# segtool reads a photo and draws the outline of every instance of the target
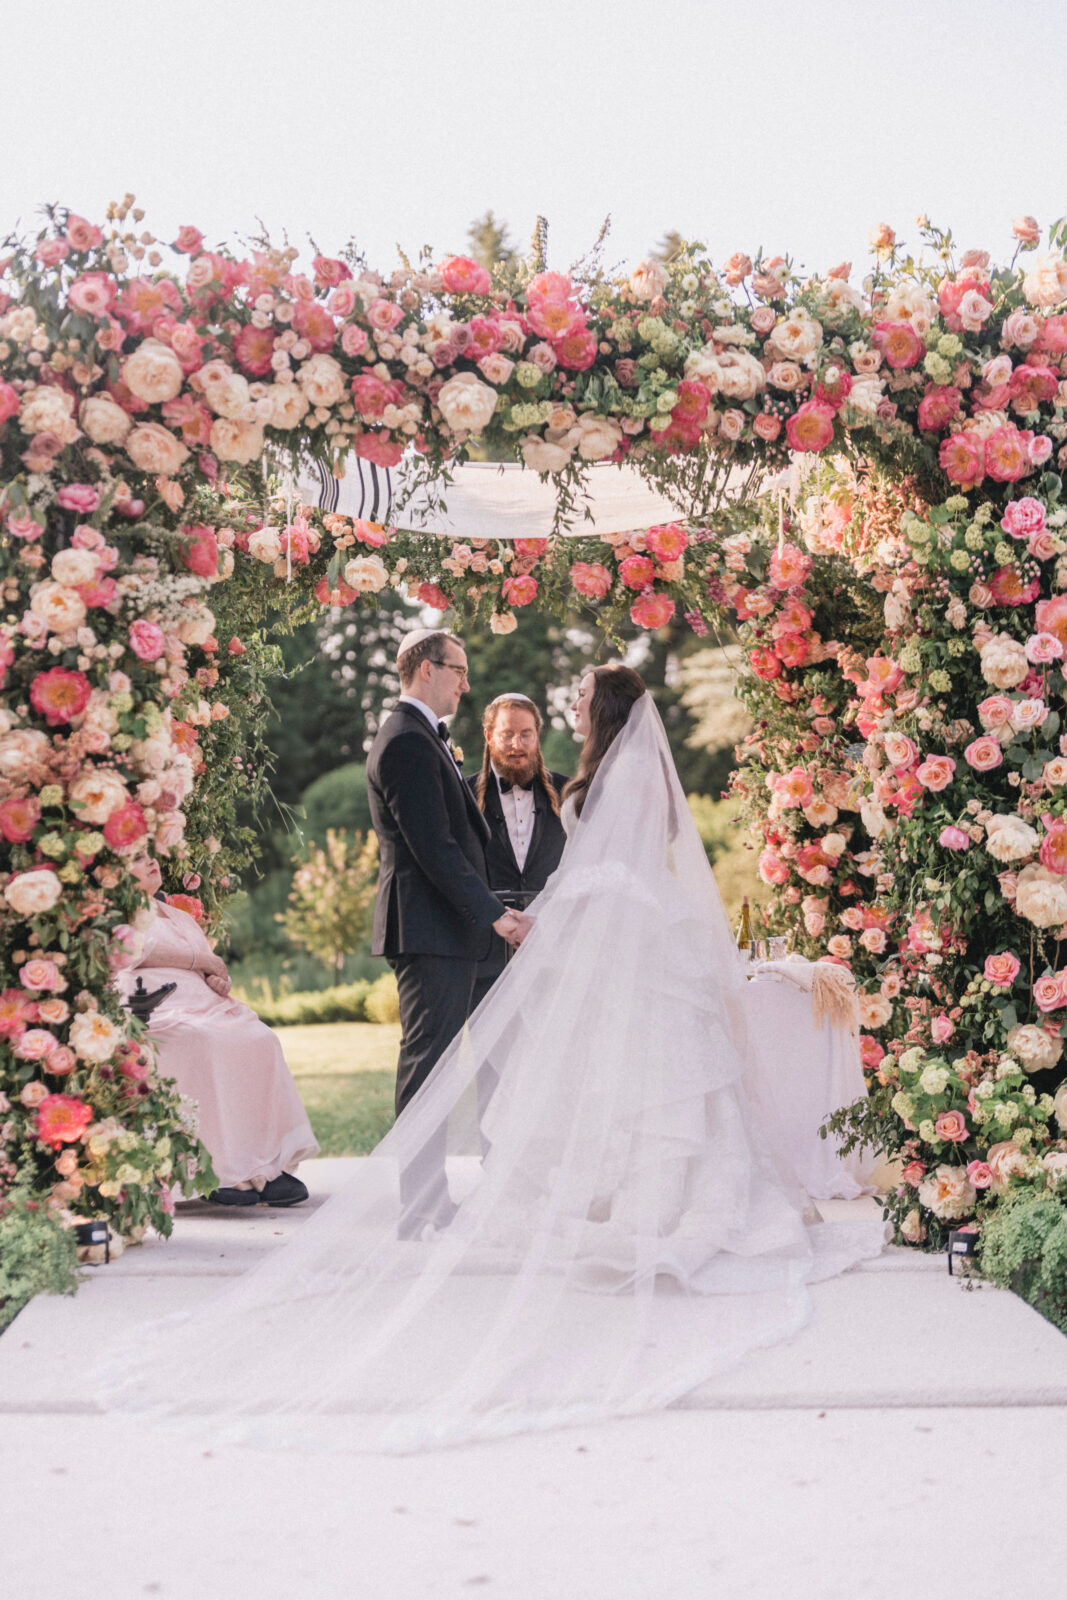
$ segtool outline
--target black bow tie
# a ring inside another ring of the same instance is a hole
[[[510,792],[514,788],[518,788],[525,791],[532,791],[534,780],[532,779],[524,783],[513,783],[512,781],[499,777],[498,781],[501,793],[506,794]]]
[[[440,738],[447,743],[449,735],[447,725],[442,721],[437,722],[437,732]]]

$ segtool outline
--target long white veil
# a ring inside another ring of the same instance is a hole
[[[652,698],[644,695],[602,763],[560,865],[537,902],[535,929],[387,1137],[289,1244],[202,1309],[134,1332],[107,1363],[106,1401],[121,1410],[192,1420],[218,1438],[297,1448],[406,1451],[658,1408],[678,1399],[755,1347],[789,1336],[809,1315],[806,1284],[878,1251],[881,1230],[806,1228],[754,1126],[744,1090],[743,969]]]

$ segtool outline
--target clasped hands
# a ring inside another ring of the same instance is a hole
[[[508,944],[517,949],[534,926],[534,919],[525,913],[517,910],[509,910],[492,924],[493,930],[499,934]]]

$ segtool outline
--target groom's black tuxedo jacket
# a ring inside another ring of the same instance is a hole
[[[533,780],[534,818],[531,838],[523,868],[519,868],[511,842],[503,812],[499,787],[494,774],[490,773],[487,782],[484,813],[491,835],[486,847],[489,885],[493,891],[516,891],[539,892],[558,866],[566,841],[565,831],[559,817],[553,812],[548,795],[539,779]],[[490,951],[479,966],[479,981],[503,970],[507,957],[504,941],[494,934]],[[549,775],[559,794],[568,780],[564,775],[553,772]],[[467,780],[472,796],[477,796],[479,775]]]
[[[401,702],[389,715],[373,742],[367,764],[368,796],[372,820],[379,841],[380,867],[371,952],[388,957],[417,954],[479,961],[489,950],[492,923],[504,914],[504,907],[488,890],[486,857],[489,829],[446,745],[418,708]]]

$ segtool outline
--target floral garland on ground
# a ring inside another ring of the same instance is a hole
[[[939,526],[985,527],[980,508],[1054,504],[1053,473],[1038,476],[1066,435],[1067,267],[1058,230],[1047,253],[997,272],[975,251],[954,263],[950,238],[927,229],[933,265],[901,255],[888,228],[875,231],[875,266],[861,294],[844,264],[822,278],[797,278],[787,260],[737,256],[715,270],[700,247],[686,247],[669,267],[646,261],[625,281],[550,272],[537,260],[494,279],[460,256],[380,277],[352,258],[318,257],[302,275],[292,250],[256,249],[240,260],[181,228],[169,269],[128,196],[103,227],[54,208],[36,241],[13,241],[0,267],[0,530],[4,608],[0,631],[0,805],[3,987],[0,1005],[0,1189],[26,1171],[52,1205],[108,1214],[120,1229],[167,1225],[170,1188],[210,1183],[187,1111],[156,1075],[140,1030],[119,1007],[109,977],[134,955],[149,910],[136,862],[153,853],[192,912],[211,917],[249,845],[233,833],[234,790],[257,779],[256,722],[272,660],[271,614],[284,626],[310,604],[347,604],[400,584],[419,603],[472,608],[506,633],[525,604],[587,605],[608,629],[624,616],[649,629],[683,615],[697,633],[727,609],[751,635],[751,698],[768,712],[750,750],[750,771],[774,777],[764,876],[789,868],[781,897],[815,942],[835,915],[873,962],[900,933],[884,860],[863,837],[895,803],[879,790],[854,801],[887,716],[923,715],[888,681],[913,659],[892,633],[865,658],[871,586],[882,571],[911,592],[913,563],[865,553],[831,497],[803,524],[813,560],[791,539],[764,559],[745,519],[765,476],[796,459],[864,458],[908,491],[917,514],[960,488]],[[262,463],[306,453],[395,465],[409,446],[434,480],[479,437],[555,478],[562,527],[581,513],[582,471],[594,460],[627,460],[690,508],[691,520],[616,539],[447,543],[300,509],[259,476]],[[1020,592],[1052,582],[1040,542],[1018,563]],[[992,605],[1010,605],[1008,563],[993,549]],[[922,936],[948,919],[932,891],[913,919]],[[1028,649],[1018,610],[992,653]],[[915,973],[900,956],[902,998],[926,1017],[926,996],[904,991]],[[842,732],[853,723],[871,755],[862,763]],[[922,762],[899,783],[906,796],[925,787]],[[1036,224],[1020,219],[1020,249],[1038,246]],[[799,771],[814,756],[823,762],[809,791]],[[944,711],[932,716],[950,762]]]

